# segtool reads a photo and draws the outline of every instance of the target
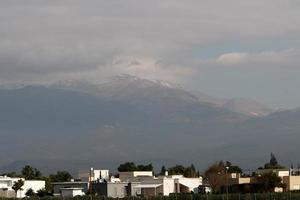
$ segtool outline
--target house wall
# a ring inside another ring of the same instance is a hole
[[[145,196],[155,196],[157,193],[156,189],[154,188],[142,188],[142,195]]]
[[[25,195],[28,190],[31,189],[36,193],[37,191],[45,188],[45,181],[39,180],[25,180],[21,191],[20,189],[17,194],[18,197],[22,197],[22,198],[26,196],[27,195]]]
[[[22,186],[22,190],[19,190],[16,195],[18,196],[16,197],[22,198],[26,196],[25,194],[30,188],[33,189],[34,192],[36,192],[41,189],[44,189],[45,187],[45,181],[37,180],[26,180],[23,178],[12,178],[4,176],[2,177],[0,177],[0,196],[3,197],[14,197],[15,195],[15,193],[12,187],[15,182],[21,179],[24,181],[24,185]]]
[[[127,196],[126,187],[129,184],[125,183],[107,183],[107,197],[118,198],[122,198],[126,196]]]
[[[178,179],[178,183],[183,185],[187,187],[190,193],[190,191],[193,191],[195,193],[199,192],[198,191],[198,186],[201,185],[202,185],[202,178],[183,178],[185,177]]]
[[[0,192],[0,197],[14,198],[15,197],[15,193],[14,190],[11,190],[3,189],[1,187]]]
[[[142,176],[147,177],[151,177],[153,176],[153,172],[151,171],[135,171],[131,172],[120,172],[119,174],[119,178],[123,181],[131,180],[132,179],[136,177]]]
[[[103,196],[107,196],[107,183],[103,182],[99,183],[92,183],[92,192],[98,195]]]
[[[60,195],[61,191],[61,188],[83,188],[83,192],[86,193],[88,190],[88,182],[55,182],[57,183],[53,183],[53,189],[54,195]]]
[[[249,177],[245,177],[243,178],[239,178],[238,180],[238,184],[247,184],[251,183],[251,178]]]
[[[300,190],[300,176],[287,176],[283,177],[283,184],[284,182],[287,186],[287,190],[291,191],[296,190]]]
[[[277,175],[280,177],[289,176],[290,175],[290,171],[288,170],[284,171],[277,171]]]
[[[170,193],[174,193],[175,191],[175,186],[174,179],[168,178],[164,178],[163,181],[163,194],[164,196],[168,196]]]
[[[140,182],[131,182],[129,183],[128,184],[128,196],[140,196],[141,194],[141,188],[138,188],[135,186],[140,185]]]
[[[102,179],[108,179],[109,177],[109,170],[103,170],[91,169],[91,171],[89,170],[80,170],[78,173],[78,178],[82,181],[87,181],[85,182],[91,181],[95,181],[101,178]]]

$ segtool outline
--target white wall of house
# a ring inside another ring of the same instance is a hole
[[[277,175],[280,177],[289,176],[290,175],[290,171],[288,170],[284,170],[286,171],[277,171]]]
[[[163,195],[165,196],[169,196],[170,193],[174,193],[175,191],[175,184],[174,179],[170,178],[164,178],[163,181]]]
[[[134,171],[130,172],[121,172],[119,173],[119,177],[121,181],[126,181],[131,180],[137,177],[151,177],[153,176],[153,172],[151,171]]]
[[[45,188],[45,181],[41,180],[25,180],[23,185],[22,190],[18,191],[18,195],[16,196],[21,197],[22,197],[22,198],[26,196],[25,193],[30,189],[31,189],[36,193],[37,191]]]
[[[21,179],[24,181],[24,185],[23,185],[22,189],[17,192],[17,197],[22,198],[26,196],[25,194],[30,188],[35,192],[36,192],[41,189],[44,189],[45,187],[45,181],[39,180],[26,180],[23,178],[13,178],[4,176],[0,176],[0,189],[2,190],[6,190],[11,193],[13,191],[12,187],[14,184],[16,182]]]
[[[150,177],[140,177],[139,180],[139,185],[136,187],[144,188],[148,188],[152,185],[151,189],[152,188],[156,188],[156,190],[152,190],[157,192],[157,194],[161,194],[165,196],[167,196],[171,193],[177,193],[176,186],[182,185],[186,187],[189,191],[193,191],[194,193],[198,193],[198,186],[203,184],[202,183],[202,177],[196,178],[186,178],[181,175],[176,175],[174,176],[170,176]],[[158,185],[161,184],[161,186],[157,187],[154,185]]]
[[[178,179],[178,183],[185,186],[189,188],[189,191],[193,191],[195,193],[199,192],[198,191],[198,186],[201,185],[202,185],[202,180],[201,176],[200,178],[187,178],[183,177]]]
[[[92,169],[88,170],[82,170],[78,172],[78,178],[82,180],[80,181],[95,181],[99,179],[104,179],[108,180],[109,178],[109,170],[97,169],[90,168]]]

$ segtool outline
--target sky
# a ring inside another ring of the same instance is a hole
[[[266,104],[274,108],[293,108],[300,107],[300,77],[300,0],[253,0],[249,1],[239,0],[150,0],[90,0],[86,1],[78,0],[0,0],[0,84],[42,84],[60,80],[79,79],[88,80],[96,82],[104,78],[120,74],[128,74],[153,79],[160,79],[176,83],[193,90],[198,90],[213,96],[228,98],[250,98]]]

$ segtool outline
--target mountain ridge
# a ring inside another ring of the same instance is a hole
[[[0,165],[11,163],[17,160],[41,162],[51,164],[51,160],[88,160],[93,161],[99,157],[99,161],[92,162],[93,165],[105,165],[105,163],[118,163],[132,160],[137,162],[146,160],[153,163],[157,166],[164,164],[172,165],[177,163],[186,164],[193,163],[203,169],[208,164],[221,159],[252,166],[256,165],[265,159],[264,150],[267,155],[271,152],[277,153],[284,158],[291,155],[290,159],[298,158],[293,151],[298,152],[289,146],[297,146],[300,117],[300,110],[275,112],[266,116],[255,117],[234,112],[211,103],[198,101],[197,96],[180,88],[162,84],[152,81],[142,85],[143,79],[131,79],[127,85],[122,81],[115,85],[109,84],[99,90],[99,87],[81,84],[81,88],[77,86],[72,88],[53,86],[30,86],[16,89],[0,90],[0,136],[6,140],[0,140]],[[274,144],[282,146],[280,154],[276,150]],[[3,152],[10,152],[10,158]],[[76,165],[70,171],[76,171]],[[283,159],[284,163],[291,161]],[[65,167],[71,167],[66,163]]]

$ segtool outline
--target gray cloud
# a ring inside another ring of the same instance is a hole
[[[140,0],[110,1],[48,0],[43,1],[35,0],[19,1],[15,0],[5,0],[0,2],[0,82],[9,82],[25,81],[29,82],[50,81],[68,78],[97,79],[101,77],[121,73],[126,73],[151,78],[160,78],[180,82],[200,76],[205,69],[220,67],[220,63],[201,59],[195,48],[205,48],[209,46],[231,41],[233,45],[241,41],[257,43],[266,40],[275,42],[281,40],[299,41],[300,26],[295,25],[300,23],[300,6],[297,0],[256,0],[250,1],[230,0],[226,1],[208,0],[194,0],[186,1],[168,0],[162,1],[158,0],[148,1]],[[246,58],[257,56],[261,51],[253,54],[249,53],[245,48],[243,52],[236,51],[233,55],[232,51],[224,52],[214,59],[235,59],[245,53]],[[286,65],[299,65],[298,61],[292,63],[284,59],[280,63]],[[285,49],[300,49],[297,45]],[[264,66],[272,65],[272,62],[263,62]],[[270,49],[265,49],[266,52],[271,52],[276,50]],[[267,58],[277,61],[276,56]],[[256,64],[262,63],[260,59]],[[122,60],[121,64],[116,62]]]

